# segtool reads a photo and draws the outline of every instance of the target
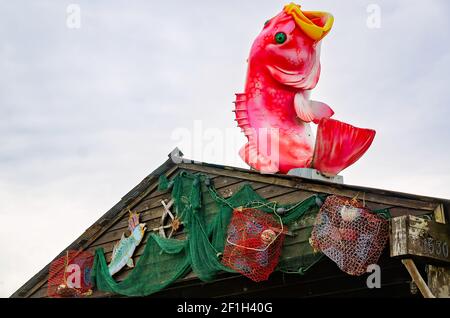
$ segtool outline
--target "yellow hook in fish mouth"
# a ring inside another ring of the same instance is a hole
[[[334,18],[331,14],[326,12],[312,11],[302,11],[301,6],[294,3],[290,3],[283,8],[285,12],[293,17],[296,23],[302,30],[307,36],[316,41],[320,41],[328,34],[332,27],[334,22]]]

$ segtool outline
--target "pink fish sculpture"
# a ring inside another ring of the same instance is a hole
[[[335,175],[357,161],[369,148],[375,136],[375,130],[358,128],[330,118],[335,114],[326,103],[310,100],[310,91],[317,85],[321,72],[320,57],[321,40],[331,31],[334,19],[331,14],[324,12],[313,12],[303,11],[299,5],[292,3],[284,7],[281,13],[266,22],[263,29],[254,42],[249,57],[245,92],[236,94],[235,111],[237,122],[249,141],[240,151],[241,158],[251,167],[264,173],[285,173],[294,168],[313,168],[325,175]],[[310,123],[318,124],[317,137],[313,136]]]

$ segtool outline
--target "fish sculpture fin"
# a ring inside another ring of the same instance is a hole
[[[250,141],[243,146],[239,152],[240,157],[251,167],[262,173],[266,173],[268,174],[275,173],[279,171],[279,163],[272,160],[268,157],[260,153],[257,146],[255,142]]]
[[[334,115],[334,111],[326,104],[321,102],[315,101],[310,100],[305,97],[304,93],[296,93],[294,100],[294,106],[297,116],[303,121],[308,123],[313,122],[317,124],[319,123],[321,119],[325,118],[329,118]]]
[[[129,268],[133,268],[134,267],[134,263],[132,258],[129,258],[127,261],[127,265]]]
[[[237,123],[238,127],[240,127],[242,131],[248,137],[251,135],[252,131],[249,121],[247,109],[247,97],[245,93],[236,93],[236,100],[234,101],[235,107],[236,108],[232,111],[234,112],[236,117],[235,120]]]
[[[313,123],[318,124],[322,118],[329,118],[333,116],[334,115],[334,111],[326,104],[322,102],[314,101],[310,101],[310,104],[314,114]]]
[[[376,135],[376,131],[369,129],[360,128],[332,119],[322,119],[318,126],[315,150],[312,166],[321,172],[326,175],[337,175],[338,173],[354,163],[361,158],[371,145]]]

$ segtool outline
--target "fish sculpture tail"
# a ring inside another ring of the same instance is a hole
[[[376,132],[373,130],[360,128],[332,119],[322,119],[318,126],[314,156],[312,167],[327,175],[336,175],[340,172],[360,159],[369,148],[374,140]]]

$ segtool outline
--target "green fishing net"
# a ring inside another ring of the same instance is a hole
[[[129,296],[146,296],[154,293],[166,287],[176,280],[185,276],[189,271],[189,260],[186,241],[162,238],[158,235],[152,233],[148,240],[143,254],[139,259],[135,267],[123,281],[117,283],[109,273],[108,266],[102,249],[97,249],[91,274],[91,279],[95,284],[96,288],[101,291],[119,294]]]
[[[182,171],[170,181],[163,176],[160,180],[160,190],[172,189],[172,197],[174,201],[175,213],[183,222],[186,239],[182,240],[162,238],[155,234],[150,234],[143,253],[137,262],[135,267],[122,282],[117,282],[109,273],[103,249],[97,249],[91,276],[93,282],[98,290],[129,296],[146,296],[161,290],[184,276],[192,270],[201,281],[212,281],[219,272],[235,272],[221,263],[221,259],[227,235],[227,228],[233,213],[233,209],[240,207],[255,208],[268,213],[280,213],[283,223],[289,226],[290,234],[286,238],[281,257],[279,261],[278,270],[290,273],[297,273],[302,274],[322,257],[322,253],[314,253],[308,241],[312,230],[312,221],[317,213],[323,197],[316,195],[296,204],[282,205],[265,200],[247,184],[229,198],[224,198],[219,195],[207,176],[200,174],[193,174]],[[290,249],[297,249],[296,253],[288,253]],[[287,257],[293,254],[297,257]],[[299,248],[303,249],[298,253]]]

